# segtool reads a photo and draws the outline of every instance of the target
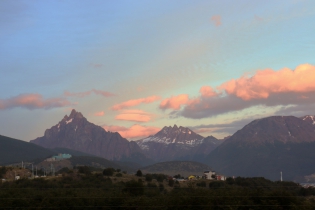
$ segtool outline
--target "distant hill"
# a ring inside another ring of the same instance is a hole
[[[38,159],[43,159],[51,156],[55,153],[50,150],[37,145],[32,144],[28,142],[23,141],[0,135],[0,165],[2,165],[20,162],[24,161],[32,161]]]
[[[51,164],[55,169],[57,171],[65,167],[70,168],[72,168],[78,166],[86,166],[103,169],[105,168],[109,168],[110,167],[116,169],[121,169],[122,171],[126,171],[129,173],[135,173],[137,169],[139,169],[138,165],[137,165],[133,163],[128,163],[115,161],[111,161],[100,157],[90,156],[74,156],[70,158],[58,161],[42,161],[36,164],[36,165],[39,169],[44,168],[50,170]]]
[[[161,173],[166,174],[171,176],[179,174],[186,177],[190,175],[203,175],[204,170],[210,170],[209,166],[198,162],[190,161],[171,161],[167,162],[162,162],[141,168],[142,173]]]
[[[297,180],[303,176],[313,174],[315,170],[315,127],[313,121],[290,116],[273,116],[266,118],[255,120],[244,127],[229,138],[208,155],[207,159],[207,163],[215,170],[229,176],[260,177],[264,177],[273,180],[280,180],[280,171],[283,171],[283,180]]]

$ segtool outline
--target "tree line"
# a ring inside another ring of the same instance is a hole
[[[90,208],[95,209],[196,209],[315,209],[315,201],[313,197],[315,194],[315,188],[303,188],[299,184],[292,182],[275,182],[262,178],[248,178],[236,177],[235,179],[229,178],[225,181],[215,181],[207,182],[204,180],[192,181],[188,181],[185,186],[180,183],[174,183],[170,186],[168,176],[160,174],[141,174],[137,173],[133,176],[129,176],[118,169],[106,169],[101,173],[92,171],[87,167],[79,167],[74,170],[64,170],[62,177],[45,179],[41,178],[37,179],[25,179],[9,182],[4,182],[0,184],[0,209],[86,209]],[[132,177],[123,181],[119,181],[117,174],[121,174],[122,177]],[[107,171],[114,172],[108,176]]]

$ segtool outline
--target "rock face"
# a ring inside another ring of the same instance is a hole
[[[120,136],[120,134],[116,132],[107,132],[101,127],[87,121],[87,119],[79,112],[72,110],[70,116],[65,115],[63,119],[57,124],[46,130],[44,136],[31,141],[29,142],[48,148],[54,148],[58,147],[67,148],[79,151],[98,156],[103,157],[110,160],[118,160],[122,158],[128,157],[135,153],[141,153],[141,150],[138,145],[134,142],[130,142],[124,138]]]
[[[274,180],[280,180],[280,171],[283,171],[283,178],[287,180],[297,180],[300,176],[304,176],[315,172],[315,128],[312,121],[291,116],[274,116],[253,121],[226,140],[218,147],[207,156],[207,163],[215,170],[226,175],[233,176],[245,176],[249,177],[254,176],[265,177]]]
[[[206,138],[194,132],[187,128],[180,126],[175,125],[172,127],[165,127],[155,135],[136,141],[145,154],[149,156],[152,159],[156,161],[186,160],[193,160],[200,161],[215,148],[222,142],[211,136]]]

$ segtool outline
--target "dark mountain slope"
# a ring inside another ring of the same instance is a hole
[[[25,161],[31,161],[37,159],[43,159],[52,156],[54,153],[51,151],[40,146],[32,144],[31,143],[15,139],[3,136],[0,135],[0,165],[4,165],[7,164],[20,162]]]
[[[274,180],[280,179],[280,171],[282,171],[284,179],[291,180],[296,179],[300,176],[308,175],[315,172],[315,128],[308,122],[296,117],[288,116],[275,116],[253,121],[237,132],[208,155],[207,159],[207,163],[217,171],[230,176],[262,176]]]

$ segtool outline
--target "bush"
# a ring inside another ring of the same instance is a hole
[[[90,168],[87,166],[82,166],[78,167],[78,172],[86,175],[90,175],[91,173]]]
[[[7,172],[7,168],[4,166],[2,167],[0,167],[0,178],[4,178],[3,177],[6,173]]]
[[[145,176],[145,180],[148,182],[151,182],[153,178],[154,177],[150,174],[146,174]]]
[[[125,186],[124,191],[130,194],[131,195],[135,196],[139,196],[144,194],[144,187],[142,182],[138,182],[134,180],[130,180],[132,181],[126,182]]]
[[[103,170],[103,175],[106,176],[113,176],[115,170],[112,168],[107,168]]]
[[[121,177],[124,176],[120,173],[118,173],[114,176],[119,177]]]
[[[204,181],[200,181],[202,182],[198,182],[196,185],[200,187],[206,187],[206,182]]]

